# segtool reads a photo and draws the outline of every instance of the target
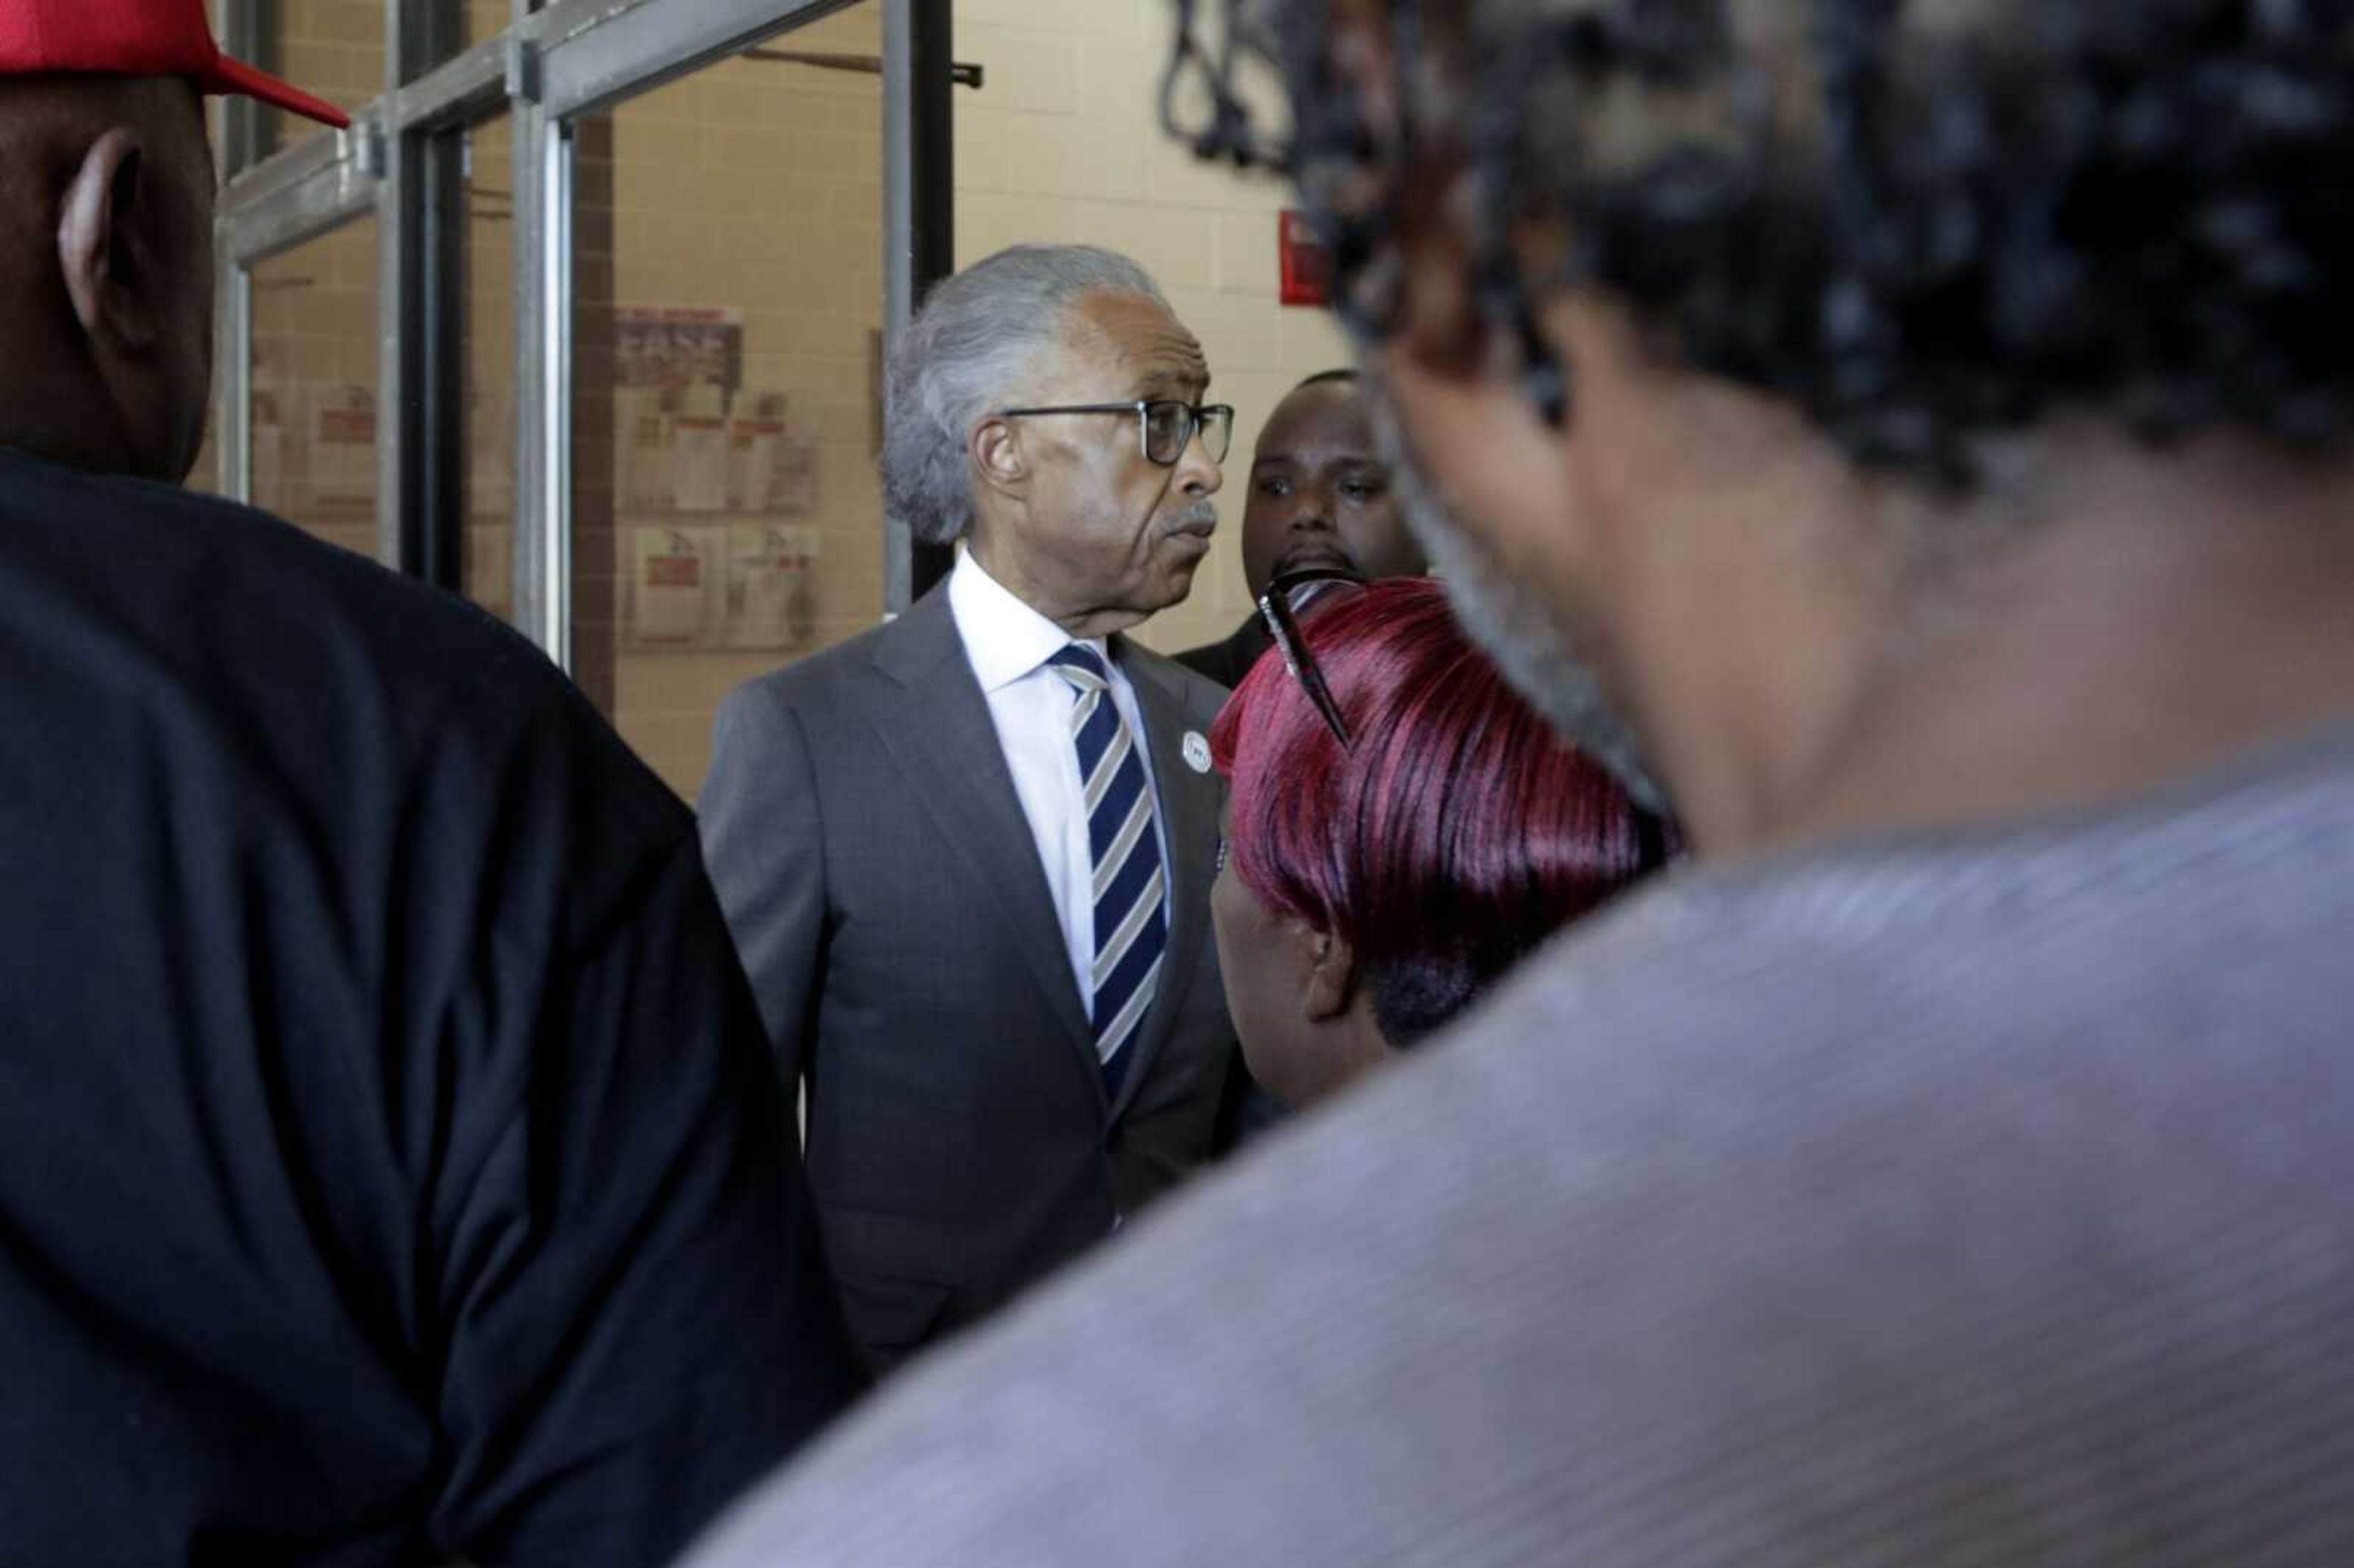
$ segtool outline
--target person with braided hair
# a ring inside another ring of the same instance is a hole
[[[1849,1567],[2290,1568],[2354,1562],[2354,4],[2309,0],[1226,0],[1218,46],[1188,3],[1168,98],[1203,154],[1284,168],[1336,254],[1336,293],[1384,408],[1418,532],[1466,619],[1534,705],[1646,801],[1675,805],[1696,858],[1525,964],[1499,996],[853,1422],[738,1516],[701,1564],[938,1563]],[[1270,66],[1289,101],[1279,137],[1248,111]]]

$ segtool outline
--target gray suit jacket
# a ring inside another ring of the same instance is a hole
[[[1109,1103],[1050,893],[982,693],[968,662],[943,588],[893,623],[738,688],[723,704],[701,810],[705,858],[786,1075],[808,1091],[807,1169],[852,1330],[877,1368],[986,1312],[1088,1246],[1183,1177],[1209,1153],[1223,1084],[1237,1053],[1207,924],[1223,782],[1182,760],[1186,734],[1206,730],[1224,694],[1208,683],[1122,637],[1110,642],[1139,698],[1170,855],[1173,916],[1164,971],[1118,1100]]]

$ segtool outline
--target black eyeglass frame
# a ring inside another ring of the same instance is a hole
[[[1220,450],[1208,452],[1213,463],[1222,463],[1231,448],[1235,417],[1235,408],[1225,404],[1193,405],[1173,397],[1080,405],[1025,407],[998,409],[995,417],[1010,418],[1046,415],[1134,414],[1138,419],[1140,450],[1147,461],[1161,467],[1175,467],[1197,436],[1202,436],[1208,451],[1209,416],[1222,416]],[[1151,410],[1158,406],[1184,409],[1188,421],[1185,433],[1172,455],[1165,460],[1153,455],[1150,438]]]
[[[1353,750],[1352,735],[1302,632],[1289,599],[1299,588],[1324,582],[1364,588],[1368,580],[1360,573],[1339,567],[1304,567],[1277,576],[1258,598],[1257,609],[1286,666],[1344,751]]]

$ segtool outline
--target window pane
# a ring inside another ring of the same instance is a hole
[[[348,111],[381,95],[385,89],[387,9],[383,0],[280,0],[261,11],[262,31],[253,65],[279,75],[306,91]],[[292,144],[325,130],[308,119],[257,104],[265,140],[262,151]]]
[[[376,552],[376,411],[378,352],[376,223],[365,218],[258,265],[252,271],[251,469],[253,503],[338,546],[373,556]]]
[[[421,56],[408,74],[411,79],[473,46],[499,36],[512,22],[511,0],[402,0],[410,16],[425,26]]]
[[[503,619],[513,620],[513,524],[514,458],[514,239],[511,137],[508,121],[499,120],[466,131],[463,259],[467,269],[464,294],[466,433],[463,546],[459,561],[462,591]]]
[[[215,363],[215,390],[207,404],[207,418],[204,441],[186,482],[188,489],[216,494],[226,494],[227,488],[222,480],[217,420],[212,416],[219,406],[218,391],[221,374],[221,355],[217,352]]]
[[[575,674],[628,739],[675,789],[691,797],[702,783],[716,705],[733,685],[875,625],[883,608],[884,538],[876,457],[882,320],[880,79],[873,72],[780,56],[876,57],[881,8],[871,0],[637,100],[578,128],[573,642]]]

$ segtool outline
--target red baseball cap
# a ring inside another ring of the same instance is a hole
[[[222,54],[214,37],[202,0],[0,0],[0,75],[65,74],[186,77],[206,94],[247,96],[337,128],[348,127],[350,118],[334,106]]]

